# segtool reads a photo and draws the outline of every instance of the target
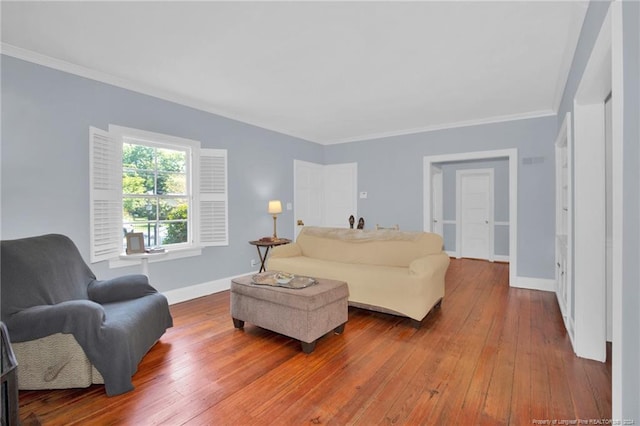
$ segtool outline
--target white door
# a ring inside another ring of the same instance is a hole
[[[357,219],[357,163],[351,163],[328,165],[322,165],[298,160],[294,160],[294,222],[295,229],[294,234],[296,238],[303,226],[349,227],[348,219],[351,214]]]
[[[357,213],[357,163],[343,163],[324,166],[324,226],[331,227],[349,227],[348,216],[353,215],[356,221],[358,220]]]
[[[294,238],[297,238],[298,234],[303,226],[323,226],[323,206],[324,202],[323,197],[323,165],[298,160],[294,160]]]
[[[443,170],[439,167],[434,166],[431,168],[432,178],[432,223],[431,228],[432,232],[443,236]]]
[[[458,228],[456,233],[457,237],[457,249],[459,257],[493,260],[493,169],[476,169],[472,170],[456,170],[457,194],[457,200],[456,207]]]

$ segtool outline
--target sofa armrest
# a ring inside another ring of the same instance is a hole
[[[157,293],[157,290],[150,285],[147,276],[139,274],[134,274],[117,277],[107,280],[96,280],[90,283],[88,287],[88,295],[89,299],[100,304],[111,303],[139,298],[147,295]]]
[[[52,305],[39,305],[24,309],[10,316],[5,323],[10,331],[12,341],[19,342],[41,338],[56,333],[70,333],[77,329],[77,324],[86,325],[87,329],[99,329],[105,320],[105,312],[102,306],[89,300],[71,300]]]
[[[291,243],[274,247],[271,252],[270,257],[274,258],[281,258],[301,256],[302,255],[302,251],[300,247],[296,242]]]
[[[409,264],[409,273],[417,275],[429,275],[433,276],[434,274],[443,273],[448,268],[450,261],[449,256],[445,253],[440,253],[436,254],[430,255],[416,259]]]

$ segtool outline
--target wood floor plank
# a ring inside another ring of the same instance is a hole
[[[483,290],[482,297],[474,305],[470,315],[459,332],[454,336],[464,348],[461,358],[453,370],[456,373],[445,379],[449,388],[447,393],[440,396],[434,409],[433,414],[440,424],[471,424],[464,422],[471,421],[476,417],[484,395],[484,390],[491,368],[491,353],[487,353],[487,349],[496,344],[492,339],[496,336],[490,332],[495,327],[495,323],[503,313],[504,297],[509,287],[495,285],[500,269],[481,269],[481,273],[476,276],[476,285]],[[481,267],[484,262],[472,261],[476,268]]]
[[[208,410],[215,413],[224,424],[246,423],[249,419],[273,418],[290,409],[292,405],[304,396],[312,387],[340,371],[350,353],[361,354],[356,350],[351,350],[351,347],[358,348],[363,346],[370,340],[367,333],[373,328],[375,334],[385,331],[384,323],[364,322],[355,320],[348,323],[349,333],[336,336],[327,335],[318,342],[315,351],[311,354],[307,355],[299,351],[299,344],[295,341],[291,353],[292,357],[298,358],[297,362],[288,365],[284,364],[270,371],[262,377],[224,401]],[[198,418],[206,418],[209,413],[204,413]],[[248,400],[252,400],[252,404],[242,404]],[[260,394],[260,399],[254,396]]]
[[[135,391],[109,398],[100,384],[84,389],[20,391],[20,417],[25,425],[96,425],[328,424],[385,424],[424,425],[465,424],[511,425],[532,424],[532,420],[608,419],[611,415],[611,364],[577,358],[573,353],[554,294],[508,287],[509,264],[453,258],[446,277],[445,297],[441,307],[430,314],[419,330],[412,328],[408,319],[350,307],[349,320],[343,335],[328,334],[319,340],[313,353],[303,354],[297,341],[247,323],[243,331],[234,328],[229,315],[229,291],[170,306],[175,323],[145,357],[133,378]]]
[[[531,291],[516,289],[511,289],[518,301],[517,310],[519,314],[518,321],[515,362],[513,374],[513,382],[509,423],[515,425],[531,423],[533,419],[530,406],[531,396],[531,355],[532,351],[531,338]]]
[[[379,370],[384,368],[386,361],[396,353],[392,345],[371,338],[363,344],[353,348],[345,362],[339,365],[332,364],[329,369],[323,370],[319,378],[306,382],[304,397],[296,400],[278,415],[272,418],[277,424],[297,424],[304,423],[314,420],[324,422],[334,416],[336,411],[359,392],[364,389],[371,389],[369,383]],[[399,327],[395,321],[389,323],[387,327],[382,328],[378,333],[385,333],[391,338],[395,340],[399,339],[399,335],[406,335],[409,330],[406,326]]]
[[[496,329],[494,335],[497,342],[493,368],[479,423],[486,424],[496,423],[507,424],[511,410],[511,396],[513,392],[515,364],[517,349],[517,336],[519,325],[520,313],[518,309],[519,304],[517,291],[508,290],[505,295],[505,309],[501,317],[504,321],[496,322]],[[508,278],[502,275],[498,281],[502,281]]]
[[[531,383],[530,397],[531,403],[531,413],[532,419],[556,419],[552,412],[551,387],[547,363],[548,351],[555,350],[552,343],[549,339],[548,333],[549,329],[543,304],[539,292],[532,293],[532,320],[531,324],[532,330]]]
[[[424,354],[414,374],[410,369],[400,379],[405,386],[394,389],[379,389],[380,401],[371,405],[371,409],[365,411],[359,414],[360,420],[365,424],[403,423],[414,412],[418,419],[426,417],[435,402],[445,380],[441,380],[441,375],[449,376],[454,368],[462,349],[462,345],[450,338],[458,331],[465,319],[470,316],[470,305],[461,306],[462,298],[476,302],[480,299],[482,292],[473,286],[465,286],[457,293],[465,296],[457,298],[449,295],[459,289],[458,285],[462,280],[454,264],[447,274],[447,293],[444,297],[447,301],[445,306],[428,319],[428,330],[416,335],[416,345],[420,346]],[[423,405],[417,403],[422,399]]]

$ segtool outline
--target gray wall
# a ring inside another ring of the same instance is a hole
[[[554,229],[555,225],[554,144],[558,121],[554,116],[448,129],[351,143],[327,146],[325,152],[325,163],[358,162],[358,181],[359,191],[368,191],[368,199],[359,199],[358,212],[370,224],[399,224],[402,230],[423,230],[423,160],[425,156],[517,148],[519,157],[518,244],[518,276],[554,279]],[[539,157],[542,161],[526,166],[522,166],[522,158]]]
[[[4,240],[53,232],[67,234],[78,246],[85,259],[89,260],[89,125],[107,130],[109,123],[202,141],[202,148],[223,148],[228,150],[229,212],[229,246],[206,248],[201,256],[150,264],[150,273],[154,285],[162,291],[198,284],[251,271],[250,259],[257,258],[256,249],[247,242],[272,233],[273,220],[267,213],[267,200],[276,198],[285,202],[293,200],[293,159],[323,162],[322,146],[187,107],[2,55],[2,82],[1,235]],[[90,265],[100,279],[139,271],[139,267],[109,269],[105,262]],[[278,218],[279,235],[288,237],[294,227],[292,211],[285,211]]]
[[[279,198],[286,202],[292,200],[292,159],[329,163],[358,162],[359,190],[368,192],[368,199],[359,200],[359,213],[370,224],[398,224],[404,230],[421,230],[423,221],[422,200],[423,156],[512,148],[518,148],[520,158],[541,157],[545,161],[525,167],[519,160],[518,275],[527,277],[554,278],[554,190],[553,143],[558,125],[555,116],[449,129],[325,147],[155,98],[3,56],[2,163],[2,238],[12,238],[48,232],[62,232],[71,236],[86,256],[88,252],[88,126],[105,127],[114,124],[200,140],[204,147],[229,149],[230,247],[206,249],[204,257],[152,264],[151,274],[161,280],[157,284],[162,291],[248,271],[248,260],[256,256],[245,241],[270,232],[270,217],[264,212],[267,199]],[[284,237],[293,227],[292,212],[285,211],[277,221]],[[105,265],[95,265],[98,274],[114,275]]]
[[[445,163],[440,163],[443,173],[443,220],[448,221],[456,221],[456,171],[472,169],[494,169],[494,221],[499,222],[509,222],[509,163],[507,158],[487,161],[469,161]],[[505,225],[495,225],[494,230],[494,255],[509,256],[509,228]],[[456,251],[456,226],[448,223],[444,230],[445,250],[450,251]]]

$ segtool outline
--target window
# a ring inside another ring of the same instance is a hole
[[[228,245],[227,192],[227,150],[201,149],[199,142],[176,137],[110,125],[109,132],[94,128],[90,128],[91,244],[91,262],[117,258],[124,250],[125,232],[143,232],[146,247],[162,246],[172,250],[214,245]]]
[[[190,154],[189,149],[178,146],[160,147],[145,141],[125,138],[123,143],[122,166],[123,228],[125,232],[143,232],[146,247],[159,246],[168,247],[188,243],[191,239],[189,235],[189,218],[191,210],[189,192]]]

